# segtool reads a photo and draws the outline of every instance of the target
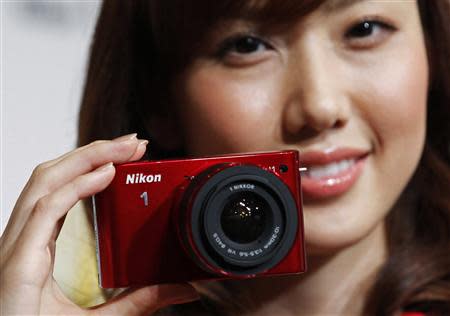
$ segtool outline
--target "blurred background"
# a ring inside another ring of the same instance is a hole
[[[55,0],[51,1],[29,0],[1,0],[1,18],[0,22],[1,32],[1,93],[0,97],[1,103],[0,117],[1,121],[0,171],[1,181],[0,194],[1,220],[0,235],[4,229],[15,202],[35,166],[40,163],[54,158],[74,148],[76,141],[76,127],[78,110],[83,84],[89,47],[101,1],[97,0]]]

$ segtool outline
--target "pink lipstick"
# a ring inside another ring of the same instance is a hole
[[[302,167],[306,167],[308,171],[302,172],[302,186],[303,196],[307,199],[322,199],[336,196],[347,192],[353,185],[360,176],[363,170],[369,151],[351,148],[338,148],[328,151],[311,151],[299,154]]]

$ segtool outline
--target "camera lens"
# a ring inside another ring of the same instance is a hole
[[[264,231],[267,223],[267,218],[271,212],[270,207],[266,201],[260,196],[252,192],[240,192],[229,197],[229,200],[223,209],[221,216],[221,226],[224,233],[231,241],[238,243],[249,243],[258,239]]]
[[[236,165],[227,167],[220,166],[208,169],[198,176],[185,193],[183,205],[187,208],[182,212],[187,217],[181,217],[182,240],[192,259],[202,268],[211,273],[232,275],[252,275],[264,272],[281,262],[289,252],[297,236],[298,222],[298,212],[296,203],[291,192],[284,182],[274,174],[256,166],[248,165]]]

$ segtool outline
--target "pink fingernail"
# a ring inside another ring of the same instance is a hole
[[[141,146],[145,146],[150,142],[147,140],[141,140],[138,145]]]
[[[137,133],[130,133],[132,134],[124,135],[123,136],[113,139],[113,141],[118,142],[126,141],[134,139],[137,137]]]

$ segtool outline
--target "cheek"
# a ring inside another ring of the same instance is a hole
[[[399,52],[392,56],[387,56],[378,66],[374,66],[369,74],[364,77],[362,90],[367,92],[362,95],[366,99],[361,103],[369,105],[361,110],[374,134],[374,149],[381,155],[385,156],[386,161],[393,159],[398,162],[398,158],[405,159],[406,164],[396,166],[401,169],[403,166],[408,169],[417,163],[421,153],[425,137],[426,111],[428,88],[428,65],[425,49],[416,49],[403,52]]]
[[[184,79],[185,84],[180,102],[182,119],[185,136],[185,143],[190,154],[197,155],[220,154],[230,152],[255,151],[265,147],[268,143],[271,135],[277,128],[277,119],[276,98],[279,94],[275,76],[263,80],[250,76],[239,77],[231,73],[227,73],[205,67],[198,71],[191,70],[188,77]]]
[[[387,65],[388,71],[385,75],[386,81],[380,84],[379,91],[383,91],[385,100],[384,106],[380,104],[380,110],[376,116],[377,131],[380,142],[379,152],[380,158],[378,162],[380,171],[378,180],[381,185],[395,174],[397,179],[391,179],[392,187],[399,188],[393,190],[398,196],[407,184],[418,164],[424,147],[426,127],[426,115],[428,88],[428,64],[425,50],[415,49],[413,54],[409,52],[400,57],[401,63],[393,61],[391,65]]]
[[[384,57],[383,66],[377,67],[373,73],[373,77],[367,85],[371,91],[367,95],[372,101],[366,103],[369,108],[364,108],[371,131],[376,135],[372,138],[374,152],[373,159],[374,167],[372,177],[373,181],[372,186],[378,189],[373,193],[379,200],[387,202],[378,209],[379,215],[385,215],[396,201],[413,174],[419,162],[424,146],[426,126],[426,112],[428,88],[428,64],[425,50],[421,44],[409,49],[399,50],[390,58]],[[408,48],[407,44],[402,46]]]
[[[370,67],[365,65],[365,71],[352,72],[348,81],[353,113],[352,117],[355,129],[349,139],[350,144],[352,137],[357,140],[361,135],[371,142],[373,151],[362,176],[354,190],[334,203],[332,208],[327,204],[307,205],[305,215],[306,236],[310,253],[315,254],[324,253],[344,246],[353,244],[370,233],[385,217],[399,197],[417,167],[422,152],[425,136],[426,108],[428,88],[428,65],[425,51],[418,48],[404,45],[409,49],[402,52],[398,50],[373,62]]]

